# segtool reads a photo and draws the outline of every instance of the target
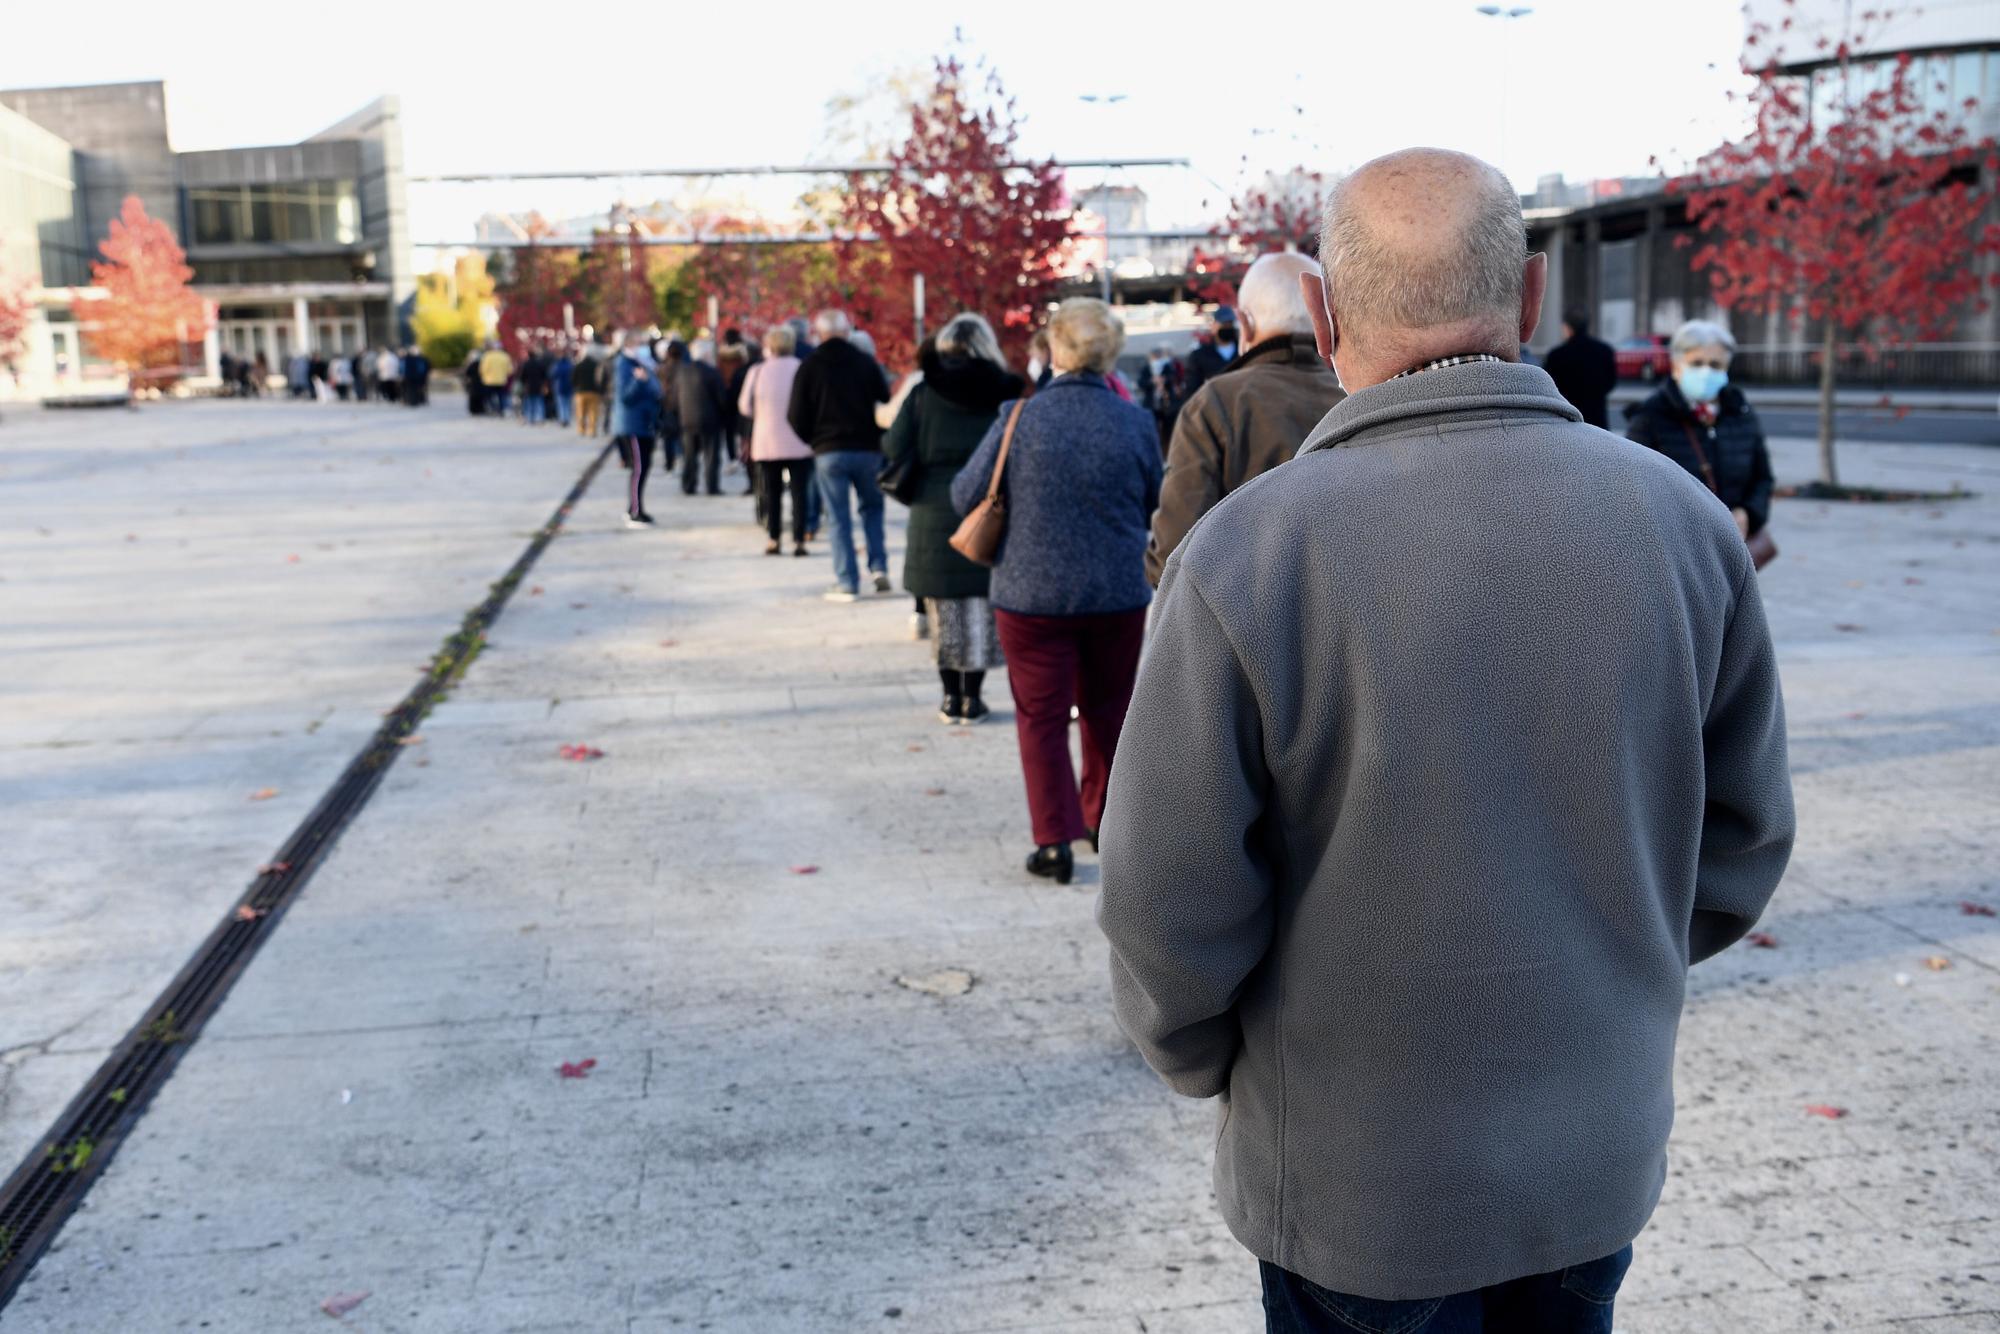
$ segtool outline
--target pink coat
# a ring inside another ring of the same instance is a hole
[[[814,452],[790,427],[787,417],[794,382],[801,363],[796,357],[768,357],[749,369],[739,398],[738,410],[752,420],[750,455],[753,461],[778,461],[811,458]]]

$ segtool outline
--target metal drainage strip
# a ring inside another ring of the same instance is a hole
[[[609,456],[608,444],[596,457],[509,570],[440,649],[422,680],[406,695],[192,957],[61,1114],[47,1134],[0,1188],[0,1311],[4,1308],[203,1028],[351,820],[359,813],[402,748],[399,744],[461,676],[517,586],[558,532]]]

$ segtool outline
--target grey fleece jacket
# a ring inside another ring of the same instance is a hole
[[[1175,1091],[1222,1100],[1214,1184],[1231,1231],[1255,1254],[1333,1290],[1384,1300],[1438,1297],[1602,1257],[1630,1242],[1651,1216],[1665,1175],[1675,1041],[1688,966],[1740,939],[1767,905],[1788,860],[1794,825],[1778,674],[1752,566],[1727,510],[1672,461],[1581,422],[1540,368],[1484,362],[1429,371],[1362,390],[1329,411],[1293,461],[1234,492],[1202,520],[1169,563],[1110,785],[1100,903],[1119,1023]]]

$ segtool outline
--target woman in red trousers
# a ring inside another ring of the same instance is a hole
[[[1067,884],[1073,876],[1073,842],[1096,838],[1117,741],[1134,684],[1151,593],[1143,570],[1149,525],[1163,478],[1157,434],[1148,413],[1116,394],[1106,381],[1125,339],[1122,325],[1104,302],[1080,297],[1063,303],[1048,326],[1054,380],[1022,406],[1002,480],[1008,529],[991,577],[991,596],[1016,708],[1016,725],[1036,849],[1026,862],[1029,872]],[[1013,404],[1003,404],[982,445],[953,482],[953,502],[962,515],[986,495]],[[1083,765],[1080,785],[1071,760],[1068,735],[1073,707],[1080,719]]]

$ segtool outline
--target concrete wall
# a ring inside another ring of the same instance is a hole
[[[163,83],[145,82],[61,88],[0,91],[0,102],[63,139],[76,150],[79,222],[93,245],[104,236],[127,195],[138,195],[150,215],[166,222],[179,234],[180,220],[176,167],[169,141]]]
[[[401,342],[409,335],[403,324],[414,298],[416,283],[408,219],[399,98],[387,94],[305,142],[309,145],[331,140],[358,141],[362,164],[359,181],[365,235],[375,253],[374,276],[391,283],[392,328],[382,330],[383,338]]]

